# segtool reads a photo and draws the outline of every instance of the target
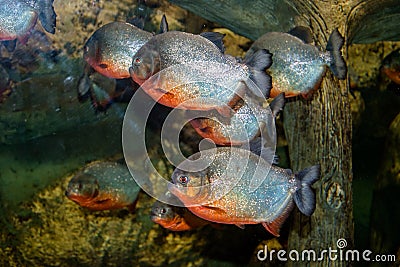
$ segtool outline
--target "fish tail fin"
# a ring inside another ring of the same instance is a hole
[[[312,184],[317,181],[320,177],[320,165],[318,164],[307,168],[299,172],[295,175],[299,182],[300,187],[294,195],[294,201],[297,206],[302,213],[309,216],[314,212],[316,205],[315,195],[314,191],[311,187]]]
[[[246,83],[246,84],[254,95],[261,97],[269,97],[270,91],[272,87],[271,77],[264,71],[271,66],[272,62],[272,54],[268,50],[264,49],[260,49],[253,54],[248,58],[245,59],[244,64],[250,68],[250,80],[257,86],[253,86]]]
[[[53,5],[54,0],[47,0],[43,1],[39,1],[38,6],[39,4],[38,8],[39,18],[41,22],[41,24],[46,31],[53,34],[55,33],[56,21],[56,14],[54,10]]]
[[[276,116],[283,110],[285,103],[285,93],[281,93],[273,99],[269,106],[274,117],[278,117]]]
[[[330,52],[332,60],[330,66],[329,66],[331,70],[337,78],[343,80],[346,78],[347,70],[346,63],[342,55],[341,50],[342,47],[344,43],[344,39],[339,32],[338,29],[334,29],[329,38],[327,45],[326,50]]]

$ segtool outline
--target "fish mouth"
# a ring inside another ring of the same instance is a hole
[[[194,196],[186,194],[186,192],[188,188],[184,187],[178,186],[172,183],[168,184],[168,190],[174,195],[183,203],[185,207],[196,206],[201,206],[204,199],[202,195],[202,188],[199,189],[199,190]]]
[[[169,191],[170,192],[174,195],[177,196],[181,194],[181,192],[178,188],[178,186],[172,183],[168,183],[167,187]]]
[[[151,213],[150,220],[151,218],[152,222],[157,223],[159,222],[161,218],[159,216],[152,214]]]

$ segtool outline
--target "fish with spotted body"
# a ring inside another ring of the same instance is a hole
[[[255,103],[251,98],[241,101],[237,110],[227,121],[224,119],[220,119],[216,116],[199,117],[191,120],[190,122],[193,127],[200,136],[210,139],[218,145],[240,145],[251,141],[261,134],[262,129],[266,133],[274,135],[276,133],[269,133],[269,130],[273,130],[276,128],[270,126],[275,123],[275,118],[282,109],[285,103],[284,94],[282,93],[276,97],[267,108],[262,107],[259,103]]]
[[[290,169],[284,169],[271,164],[255,154],[245,149],[236,147],[218,147],[218,148],[201,151],[191,156],[180,164],[174,171],[172,175],[172,182],[168,186],[169,191],[180,199],[188,209],[196,215],[204,219],[219,223],[230,224],[235,224],[242,228],[245,224],[262,224],[272,235],[279,236],[279,231],[283,223],[290,213],[295,204],[303,214],[309,216],[315,211],[315,194],[311,186],[320,176],[320,169],[319,165],[312,166],[294,174]],[[253,175],[261,175],[265,176],[263,182],[255,189],[250,186]],[[198,171],[199,158],[211,163],[205,168]]]
[[[53,7],[53,0],[0,0],[0,41],[13,40],[17,39],[24,44],[27,41],[30,31],[35,25],[38,19],[40,20],[43,28],[48,32],[53,34],[55,33],[56,19],[56,14]]]
[[[186,231],[196,229],[206,225],[212,224],[212,222],[203,219],[197,216],[190,212],[187,208],[174,206],[158,201],[153,204],[151,211],[151,220],[156,223],[169,230],[174,231]]]
[[[223,53],[222,39],[223,35],[216,33],[205,33],[198,35],[184,32],[170,31],[152,37],[133,57],[132,66],[130,70],[131,76],[143,89],[149,95],[158,102],[169,107],[194,110],[208,110],[215,109],[225,116],[230,116],[232,111],[230,107],[236,103],[239,98],[250,92],[259,97],[269,96],[270,78],[265,72],[271,63],[271,56],[269,52],[263,49],[256,52],[243,63],[239,63],[236,59]]]
[[[153,35],[152,33],[145,31],[136,25],[141,24],[138,18],[131,23],[117,21],[109,23],[101,27],[94,32],[84,45],[84,60],[99,73],[107,77],[117,79],[130,78],[129,68],[132,62],[132,57],[146,42],[150,40]],[[169,30],[165,16],[163,16],[160,26],[160,33]]]
[[[126,166],[117,162],[91,162],[70,180],[67,188],[65,194],[68,198],[83,207],[93,210],[105,210],[120,209],[126,207],[131,211],[133,211],[135,207],[140,188],[137,184]]]
[[[268,49],[273,55],[273,65],[266,71],[272,76],[272,87],[270,95],[272,98],[284,91],[286,97],[292,97],[300,95],[306,98],[312,93],[312,91],[318,88],[326,71],[326,66],[328,66],[335,76],[342,80],[346,78],[347,70],[346,64],[340,51],[344,43],[344,39],[336,28],[331,34],[325,51],[320,51],[317,47],[310,44],[312,40],[311,33],[308,28],[302,27],[297,27],[287,33],[281,32],[268,32],[257,39],[251,46],[246,54],[246,58],[252,57],[259,49]]]

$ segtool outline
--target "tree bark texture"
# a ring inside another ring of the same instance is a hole
[[[317,200],[316,212],[310,217],[303,216],[297,211],[293,213],[287,251],[294,249],[298,251],[305,249],[323,250],[329,248],[336,249],[337,239],[344,238],[347,242],[346,250],[354,246],[353,236],[352,189],[352,125],[349,98],[349,86],[347,81],[339,81],[328,69],[320,87],[309,100],[299,98],[286,104],[283,117],[285,132],[288,144],[291,167],[295,172],[317,163],[321,164],[321,179],[315,184]],[[398,25],[400,13],[400,6],[396,0],[375,1],[371,0],[363,1],[359,0],[321,1],[300,0],[294,1],[266,1],[258,0],[247,2],[241,2],[233,0],[209,1],[199,1],[173,0],[169,1],[254,40],[264,33],[270,31],[286,31],[297,24],[310,27],[316,45],[324,49],[330,34],[337,27],[347,40],[342,51],[345,58],[347,58],[347,46],[353,43],[369,43],[385,40],[400,40],[400,29]],[[326,257],[322,261],[310,262],[309,266],[346,266],[350,262],[342,261],[331,261]],[[304,266],[304,262],[287,261],[289,266]],[[288,13],[278,13],[284,8]],[[240,14],[236,10],[244,10]]]

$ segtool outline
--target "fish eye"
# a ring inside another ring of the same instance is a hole
[[[160,210],[161,214],[164,214],[168,211],[164,208],[163,208]]]
[[[139,57],[138,57],[134,59],[133,62],[135,64],[141,64],[142,63],[142,59]]]
[[[185,185],[189,182],[189,180],[188,176],[182,175],[183,176],[179,176],[178,180],[180,184]]]

